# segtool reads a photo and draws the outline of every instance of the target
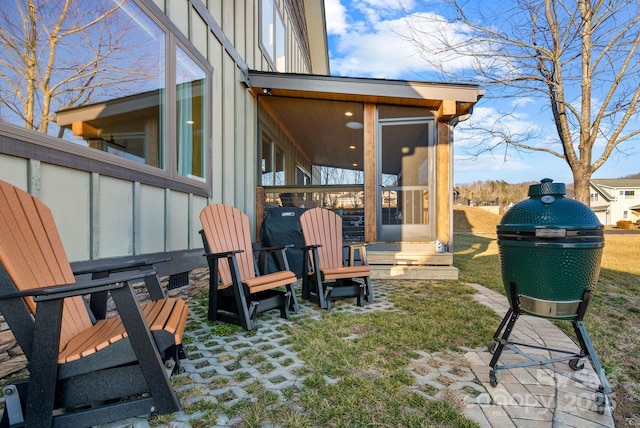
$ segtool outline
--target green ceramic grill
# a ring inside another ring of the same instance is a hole
[[[530,186],[527,200],[517,203],[506,212],[497,228],[498,243],[501,265],[501,273],[507,295],[511,299],[510,289],[513,283],[517,288],[522,312],[545,317],[570,319],[574,317],[585,290],[594,288],[598,278],[604,242],[603,226],[589,207],[579,201],[565,197],[566,189],[564,183],[555,183],[550,179],[543,179],[540,183]]]

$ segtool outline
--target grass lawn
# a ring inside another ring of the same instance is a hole
[[[614,391],[613,400],[618,404],[614,414],[617,426],[640,426],[640,264],[640,231],[626,234],[605,233],[605,245],[598,284],[592,294],[592,299],[584,321]],[[495,230],[498,218],[478,208],[464,207],[455,210],[457,223],[466,226],[465,232],[481,232],[456,234],[454,241],[454,264],[460,269],[460,281],[478,283],[505,294],[500,274],[500,265]],[[567,334],[574,335],[569,322],[556,322]]]
[[[203,396],[202,388],[209,390],[247,381],[241,369],[231,378],[213,374],[196,386],[182,376],[173,377],[175,387],[188,386],[187,390],[179,389],[182,409],[187,415],[197,415],[190,419],[190,425],[195,428],[215,426],[221,415],[235,421],[233,426],[246,427],[276,426],[281,427],[344,427],[367,426],[408,427],[478,427],[476,423],[461,415],[464,405],[459,396],[446,396],[441,399],[426,397],[438,391],[416,391],[415,379],[407,369],[419,355],[418,351],[429,353],[442,352],[464,361],[459,346],[476,347],[488,344],[499,318],[491,309],[471,299],[476,290],[455,281],[385,281],[389,290],[387,297],[393,304],[390,310],[354,313],[340,309],[354,304],[352,299],[336,302],[332,310],[311,314],[303,311],[282,326],[282,338],[305,364],[296,373],[303,380],[299,386],[289,387],[284,391],[286,401],[257,381],[244,388],[251,396],[226,406],[223,396],[215,402]],[[190,344],[199,344],[198,348],[189,345],[189,355],[195,355],[213,336],[250,337],[261,333],[242,331],[239,327],[205,321],[212,327],[203,329],[195,323],[188,324],[186,336]],[[264,351],[251,347],[240,353],[235,362],[239,366],[245,361],[259,368]],[[199,295],[200,305],[192,304],[193,312],[203,320],[206,316],[206,292]],[[152,425],[170,426],[172,414],[152,419]]]

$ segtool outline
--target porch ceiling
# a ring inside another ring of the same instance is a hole
[[[363,130],[355,124],[363,124],[363,106],[364,102],[411,107],[422,107],[437,113],[445,100],[455,102],[455,111],[442,119],[449,120],[471,113],[473,106],[484,93],[475,85],[466,85],[360,78],[274,73],[249,71],[248,81],[250,88],[258,97],[261,104],[290,136],[300,149],[314,165],[333,166],[350,169],[362,169],[363,149]],[[350,111],[353,116],[345,116]]]

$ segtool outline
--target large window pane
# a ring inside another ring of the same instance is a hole
[[[275,169],[274,167],[275,173],[275,184],[280,186],[285,184],[285,157],[284,152],[281,148],[276,145],[275,148]]]
[[[270,59],[273,60],[274,44],[275,39],[274,28],[274,5],[273,0],[263,0],[261,3],[261,42],[264,54],[267,54]]]
[[[277,71],[282,72],[286,72],[286,66],[285,57],[286,59],[285,27],[282,19],[279,13],[275,12],[275,32],[276,36],[275,45],[275,66]]]
[[[278,71],[282,72],[286,71],[286,35],[284,22],[279,12],[276,7],[274,0],[262,0],[261,5],[260,22],[261,26],[260,35],[260,41],[263,53],[267,58],[272,66]]]
[[[54,61],[50,76],[52,86],[58,89],[51,94],[44,91],[37,92],[38,102],[51,102],[51,116],[56,120],[47,127],[40,126],[40,131],[136,161],[164,168],[164,143],[163,126],[165,110],[165,33],[134,2],[127,2],[119,8],[110,1],[80,1],[66,16],[54,15],[59,2],[45,2],[39,10],[38,26],[50,28],[60,19],[68,29],[57,43],[56,53],[45,59]],[[40,71],[38,78],[44,81],[47,77],[46,71]],[[44,68],[44,57],[38,69]],[[82,26],[94,21],[92,25]]]
[[[181,175],[196,178],[204,178],[205,170],[205,131],[204,124],[205,110],[204,105],[206,82],[206,73],[181,49],[177,47],[176,54],[177,59],[176,70],[176,86],[177,134],[176,139],[178,143],[177,148],[178,172]]]

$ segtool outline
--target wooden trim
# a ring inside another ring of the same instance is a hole
[[[233,60],[235,64],[239,69],[243,78],[246,78],[248,71],[248,67],[242,57],[235,48],[233,44],[229,39],[213,17],[202,0],[191,0],[191,5],[207,25],[212,34],[216,37],[224,49]]]

